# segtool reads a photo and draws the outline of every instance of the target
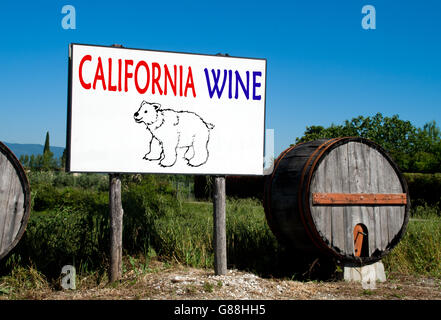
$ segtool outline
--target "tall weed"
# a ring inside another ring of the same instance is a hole
[[[417,218],[411,219],[405,235],[401,241],[383,261],[388,272],[395,272],[409,274],[415,274],[434,277],[441,278],[441,217],[430,209],[419,208],[415,209],[418,213]]]
[[[32,174],[31,181],[33,208],[26,231],[18,245],[0,267],[0,272],[8,274],[18,267],[31,267],[49,277],[58,277],[64,264],[73,264],[82,272],[102,272],[106,269],[109,244],[108,189],[101,190],[100,184],[108,186],[108,176],[98,175],[82,180],[58,173],[45,172]],[[213,243],[213,204],[209,202],[193,202],[183,201],[176,189],[177,182],[166,175],[159,176],[147,175],[122,175],[122,199],[124,212],[123,238],[124,254],[133,255],[155,251],[159,258],[173,260],[195,267],[212,267],[214,260]],[[280,245],[268,227],[261,202],[254,199],[228,199],[226,206],[226,220],[227,250],[229,267],[253,271],[262,275],[284,276],[297,272],[303,273],[311,260],[302,253],[295,253]],[[421,274],[441,278],[441,220],[438,207],[425,205],[412,208],[412,217],[405,236],[395,249],[383,260],[388,271]],[[303,270],[296,268],[301,261]]]

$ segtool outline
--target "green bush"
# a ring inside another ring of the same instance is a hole
[[[56,276],[61,271],[61,267],[66,264],[72,264],[97,268],[104,262],[107,252],[106,248],[109,237],[109,226],[107,216],[107,205],[102,205],[100,209],[93,212],[87,212],[78,208],[66,207],[44,214],[31,215],[25,234],[14,251],[14,254],[20,255],[27,262],[34,264],[40,270],[46,274]]]
[[[417,207],[426,203],[430,205],[441,205],[441,173],[430,174],[420,173],[404,173],[404,176],[407,182],[409,190],[410,199],[413,207]]]
[[[28,176],[30,184],[33,189],[38,189],[46,186],[50,186],[56,188],[73,187],[82,188],[90,190],[107,191],[109,186],[109,180],[108,175],[104,174],[89,173],[85,173],[77,175],[70,174],[70,173],[54,171],[37,171],[33,170],[28,173]]]
[[[62,266],[73,263],[81,271],[106,270],[109,247],[109,224],[108,191],[90,187],[86,189],[71,185],[67,176],[59,175],[59,179],[65,179],[68,186],[62,187],[60,180],[55,186],[50,183],[57,178],[48,172],[34,175],[32,189],[34,207],[24,236],[2,266],[3,270],[12,264],[27,265],[35,268],[49,277],[58,277]],[[214,262],[213,243],[213,206],[211,202],[181,202],[171,180],[168,176],[122,175],[122,200],[124,212],[123,227],[123,244],[124,254],[135,254],[155,251],[160,258],[171,259],[195,267],[212,267]],[[264,276],[291,276],[295,273],[305,274],[312,264],[312,258],[280,246],[267,225],[263,208],[259,200],[251,199],[228,199],[226,227],[228,260],[229,266],[258,273]],[[438,207],[426,204],[422,206],[413,206],[412,217],[405,236],[395,249],[384,260],[387,270],[422,274],[441,277],[441,219]],[[324,260],[314,265],[325,265]]]
[[[68,187],[61,189],[48,185],[44,185],[34,191],[33,208],[34,211],[38,212],[67,207],[72,208],[77,208],[81,209],[85,212],[93,212],[97,210],[96,205],[108,204],[108,192],[104,192]]]
[[[33,209],[24,235],[10,257],[10,261],[19,259],[23,263],[33,264],[40,270],[49,276],[58,276],[63,265],[74,263],[84,269],[95,269],[105,267],[109,249],[109,219],[108,192],[74,187],[57,188],[47,183],[53,177],[49,175],[39,174],[33,187]],[[122,200],[124,212],[123,227],[123,244],[125,253],[146,252],[150,243],[157,241],[157,236],[153,228],[154,221],[164,215],[179,210],[179,204],[175,197],[174,191],[166,179],[149,176],[134,177],[123,177],[122,192]]]

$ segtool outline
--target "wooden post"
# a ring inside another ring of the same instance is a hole
[[[109,177],[110,188],[109,192],[110,224],[110,259],[109,278],[110,282],[118,281],[121,277],[122,269],[122,237],[123,217],[123,213],[121,197],[121,182],[119,174],[110,174]]]
[[[225,275],[227,272],[227,261],[226,238],[226,202],[225,181],[225,177],[214,177],[213,200],[213,226],[214,230],[213,234],[214,260],[215,275]]]
[[[109,281],[112,282],[119,280],[122,274],[122,239],[123,217],[123,212],[121,196],[121,185],[120,174],[116,173],[112,174],[109,174],[109,204],[110,226],[110,258],[109,277]],[[113,44],[112,47],[119,48],[123,48],[122,44]]]

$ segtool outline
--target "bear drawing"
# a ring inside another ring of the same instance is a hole
[[[151,134],[151,138],[148,143],[148,149],[143,159],[151,161],[159,160],[159,165],[163,167],[171,167],[177,162],[178,148],[182,148],[186,149],[184,156],[189,166],[198,167],[206,163],[209,156],[208,145],[210,137],[210,132],[214,127],[214,125],[206,122],[196,113],[188,111],[177,111],[170,109],[161,109],[161,104],[142,101],[139,110],[134,113],[134,120],[138,123],[144,123]]]

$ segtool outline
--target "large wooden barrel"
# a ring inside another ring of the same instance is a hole
[[[280,241],[295,248],[313,253],[324,253],[332,256],[343,262],[366,264],[376,262],[386,255],[401,239],[408,223],[410,203],[407,185],[397,166],[384,149],[370,140],[359,138],[348,137],[346,138],[322,139],[296,145],[285,150],[275,161],[273,174],[266,178],[264,201],[265,212],[269,226]]]
[[[6,145],[0,142],[0,260],[8,254],[16,245],[22,236],[25,230],[30,213],[30,189],[28,180],[25,172],[19,161]]]

